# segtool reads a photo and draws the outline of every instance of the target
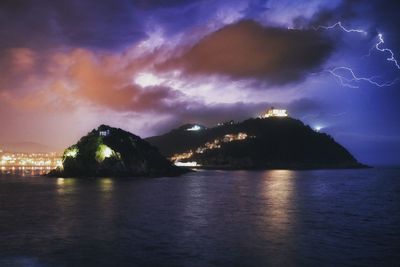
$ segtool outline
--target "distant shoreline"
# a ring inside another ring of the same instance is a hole
[[[250,171],[255,170],[253,171],[268,170],[328,170],[349,169],[364,169],[377,168],[374,166],[370,166],[362,164],[358,165],[360,166],[331,166],[309,167],[292,167],[286,166],[264,167],[242,168],[238,168],[231,166],[201,166],[195,167],[192,169],[197,170],[225,170],[230,171],[228,170],[237,171],[243,170],[246,171]],[[397,166],[397,168],[400,168],[400,166]]]

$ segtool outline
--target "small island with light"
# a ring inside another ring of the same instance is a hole
[[[158,149],[134,134],[128,132],[118,128],[114,128],[106,125],[101,125],[83,137],[75,144],[65,150],[62,159],[62,165],[48,174],[48,176],[57,177],[145,177],[176,176],[188,172],[189,170],[175,166],[158,152]]]

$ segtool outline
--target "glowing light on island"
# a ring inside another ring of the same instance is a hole
[[[314,126],[316,127],[314,128],[316,132],[320,132],[323,128],[322,126],[316,125],[318,126]]]
[[[98,162],[102,162],[103,161],[107,158],[115,157],[119,158],[120,156],[120,154],[116,152],[112,149],[106,145],[102,144],[100,144],[96,152],[96,158]]]
[[[70,157],[75,158],[77,155],[79,151],[77,148],[71,148],[66,150],[64,155],[66,156],[64,157]]]
[[[111,157],[111,156],[113,152],[113,150],[108,147],[106,147],[105,149],[104,147],[103,154],[105,158]]]
[[[195,125],[187,129],[187,131],[198,131],[202,129],[203,128],[198,125]]]
[[[195,167],[200,166],[196,161],[186,162],[178,162],[180,161],[173,163],[177,166],[182,167]]]
[[[286,109],[276,109],[273,107],[272,107],[259,116],[262,118],[279,117],[288,117],[288,113]]]

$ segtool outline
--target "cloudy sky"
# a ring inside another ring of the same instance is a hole
[[[60,149],[76,141],[82,135],[103,123],[128,130],[143,137],[159,134],[184,123],[195,122],[210,126],[229,119],[240,120],[255,116],[271,105],[288,109],[292,117],[298,118],[313,127],[320,127],[349,149],[359,160],[371,164],[400,164],[400,65],[400,35],[398,30],[400,5],[397,1],[317,0],[224,0],[85,0],[0,0],[0,142],[34,141]]]

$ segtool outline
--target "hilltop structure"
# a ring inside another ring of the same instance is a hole
[[[288,117],[288,113],[286,109],[277,109],[273,107],[270,108],[261,114],[260,118],[280,117]]]

